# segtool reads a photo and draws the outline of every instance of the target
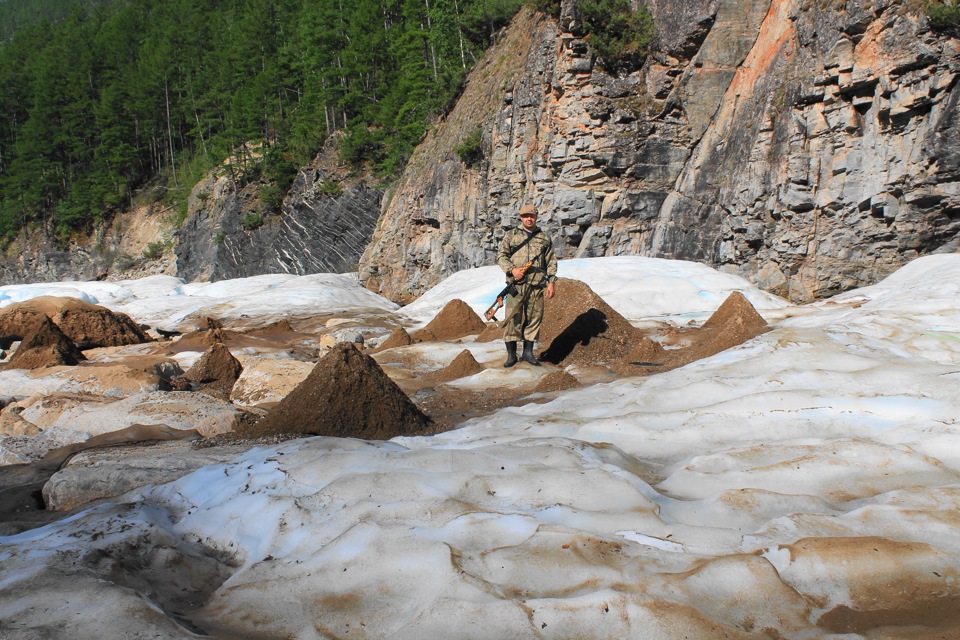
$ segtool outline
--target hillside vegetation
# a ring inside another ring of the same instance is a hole
[[[26,226],[37,225],[61,237],[86,229],[128,204],[147,183],[183,213],[187,191],[205,171],[236,153],[235,180],[266,174],[274,188],[260,197],[278,201],[299,166],[307,162],[331,133],[344,132],[340,147],[345,160],[360,163],[380,176],[396,175],[434,117],[452,102],[475,59],[519,7],[519,0],[133,0],[110,3],[78,3],[66,17],[34,10],[0,48],[0,238],[8,238]]]

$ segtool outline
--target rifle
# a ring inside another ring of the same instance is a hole
[[[493,304],[485,311],[484,316],[487,321],[496,320],[495,315],[498,310],[504,305],[505,299],[508,295],[516,295],[516,284],[522,282],[526,273],[533,266],[533,261],[528,261],[521,269],[521,277],[515,280],[510,279],[503,290],[498,294]]]

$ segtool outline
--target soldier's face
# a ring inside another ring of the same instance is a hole
[[[521,223],[525,230],[532,230],[535,228],[537,220],[537,215],[534,213],[525,213],[520,216]]]

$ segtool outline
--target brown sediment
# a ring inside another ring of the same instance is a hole
[[[372,357],[362,353],[352,343],[340,343],[321,359],[307,377],[261,420],[251,427],[242,429],[238,434],[243,437],[254,437],[275,434],[319,435],[382,440],[402,435],[416,435],[426,432],[430,426],[430,420],[383,371]]]
[[[642,333],[605,302],[584,283],[576,280],[561,278],[556,282],[556,293],[554,297],[545,301],[543,323],[540,336],[540,360],[555,364],[587,364],[608,363],[622,358],[632,344],[642,337]]]
[[[233,387],[243,370],[241,363],[232,355],[227,347],[221,342],[217,342],[180,378],[195,384],[198,390],[228,400]]]
[[[0,312],[0,347],[12,339],[23,339],[35,326],[37,314],[46,316],[72,341],[81,349],[130,345],[151,341],[149,337],[129,316],[75,298],[52,296],[42,296],[11,305]]]
[[[549,373],[540,379],[534,389],[534,392],[541,393],[560,391],[576,387],[580,385],[576,377],[566,371],[561,369]]]
[[[398,326],[375,350],[377,352],[392,348],[404,346],[408,346],[414,343],[414,342],[410,335],[403,326]]]
[[[462,300],[454,299],[447,303],[443,308],[427,325],[411,334],[413,342],[452,340],[467,336],[481,333],[487,325],[473,309]]]
[[[434,385],[439,384],[472,375],[484,370],[484,366],[477,362],[472,354],[469,350],[463,349],[449,365],[437,371],[429,372],[423,375],[423,380],[429,384]]]

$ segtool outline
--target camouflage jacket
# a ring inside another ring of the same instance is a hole
[[[538,227],[534,230],[532,239],[518,250],[516,250],[526,239],[528,234],[520,227],[515,227],[507,231],[501,243],[498,255],[498,265],[509,278],[512,267],[523,267],[529,260],[534,263],[524,280],[535,286],[545,286],[545,282],[551,282],[556,279],[557,267],[557,261],[550,238]]]

